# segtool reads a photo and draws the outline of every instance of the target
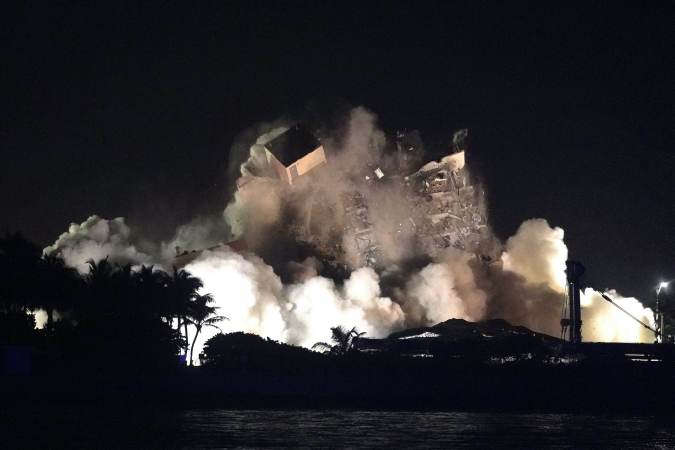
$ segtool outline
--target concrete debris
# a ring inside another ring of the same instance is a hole
[[[394,181],[405,185],[409,210],[408,221],[399,224],[395,232],[404,235],[412,233],[416,235],[421,252],[434,257],[442,249],[453,247],[472,253],[481,253],[481,240],[489,234],[482,195],[472,184],[465,163],[466,142],[468,134],[466,130],[461,130],[453,135],[454,152],[444,157],[438,162],[429,162],[413,173],[406,174],[411,163],[418,162],[424,147],[418,132],[398,132],[396,136],[397,163],[397,177]],[[353,236],[355,247],[360,254],[360,265],[377,266],[381,264],[381,254],[371,221],[369,220],[368,193],[355,190],[342,195],[343,206],[347,219],[345,226],[347,232]],[[385,173],[378,166],[374,171],[376,178],[369,177],[373,183],[381,183]],[[366,184],[365,189],[374,189],[372,185]]]
[[[487,228],[485,213],[481,203],[480,194],[471,184],[464,162],[464,151],[443,157],[440,163],[432,162],[425,165],[418,171],[406,178],[411,191],[417,196],[425,200],[413,203],[415,210],[414,216],[423,219],[416,227],[417,234],[426,253],[433,256],[441,249],[451,246],[474,253],[479,251],[483,230]]]
[[[489,262],[493,257],[493,237],[488,227],[483,191],[472,184],[466,164],[468,130],[460,130],[453,135],[451,153],[437,161],[432,161],[422,165],[424,146],[418,131],[398,131],[390,141],[385,153],[380,160],[364,161],[360,168],[352,169],[347,175],[350,179],[339,184],[344,190],[333,197],[320,193],[325,190],[321,181],[331,178],[331,160],[327,159],[323,144],[303,127],[296,125],[265,144],[268,163],[276,177],[289,187],[290,197],[297,188],[304,205],[306,212],[291,219],[286,228],[296,240],[310,245],[326,258],[351,267],[383,267],[401,258],[392,257],[393,249],[406,247],[407,256],[435,256],[446,248],[453,247],[474,254],[482,261]],[[241,177],[237,184],[240,192],[245,191],[253,179],[273,181],[268,177]],[[382,191],[394,192],[395,205],[382,205]],[[341,218],[329,224],[314,219],[331,216]],[[292,186],[300,181],[302,186]]]
[[[353,241],[360,260],[356,265],[365,266],[377,266],[381,258],[381,253],[377,245],[372,225],[369,219],[369,210],[362,194],[356,190],[342,194],[341,198],[346,218],[345,232]]]

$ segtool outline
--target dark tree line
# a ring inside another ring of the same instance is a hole
[[[67,266],[59,256],[43,255],[39,247],[23,238],[20,234],[11,234],[0,239],[0,345],[30,345],[40,349],[54,360],[62,362],[98,366],[112,365],[134,367],[175,365],[181,352],[191,362],[197,335],[205,326],[214,326],[225,317],[217,316],[212,296],[201,294],[202,281],[184,270],[174,269],[171,274],[150,265],[131,270],[133,266],[115,264],[105,259],[97,262],[89,261],[90,271],[84,275]],[[46,310],[47,320],[42,329],[36,329],[33,311]],[[190,335],[190,324],[196,332]]]

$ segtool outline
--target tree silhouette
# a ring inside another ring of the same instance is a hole
[[[39,292],[39,297],[35,303],[47,312],[47,318],[46,331],[51,332],[53,328],[53,316],[55,311],[63,312],[75,310],[79,299],[79,295],[82,290],[82,281],[77,271],[67,266],[61,257],[54,255],[44,255],[38,264]]]
[[[211,327],[220,330],[220,328],[215,324],[227,319],[227,317],[215,315],[215,311],[219,308],[208,305],[214,300],[211,294],[205,294],[203,295],[196,295],[190,305],[189,311],[186,318],[187,322],[195,327],[195,333],[192,340],[190,350],[189,365],[193,365],[193,357],[194,347],[198,336],[204,327]]]
[[[324,342],[317,342],[312,347],[313,350],[317,350],[321,352],[340,356],[345,355],[355,350],[355,345],[359,338],[365,334],[365,332],[358,332],[355,327],[348,331],[341,326],[331,327],[332,336],[331,337],[333,344],[329,344]]]
[[[134,274],[133,286],[134,296],[139,303],[138,308],[142,309],[143,313],[150,316],[162,318],[167,323],[171,324],[173,316],[173,310],[167,298],[168,294],[168,274],[161,270],[155,270],[154,266],[150,266],[142,265]]]
[[[38,295],[37,268],[41,253],[39,247],[27,240],[19,233],[5,235],[0,241],[0,343],[19,344],[29,343],[35,336],[34,325],[34,318],[30,311],[36,307]]]
[[[129,367],[156,367],[175,363],[176,356],[185,346],[178,330],[173,329],[166,317],[178,314],[169,299],[172,292],[169,288],[168,277],[155,271],[150,267],[133,268],[129,265],[119,266],[104,259],[97,262],[89,261],[90,271],[85,277],[86,281],[85,299],[77,313],[79,343],[84,357],[100,365],[108,365],[112,363]],[[180,312],[183,316],[187,312]]]
[[[26,313],[35,306],[37,295],[36,286],[37,276],[37,267],[39,263],[41,254],[40,249],[34,244],[27,240],[19,233],[7,235],[0,239],[0,298],[2,309],[6,312]]]
[[[119,278],[114,277],[117,267],[108,261],[108,257],[99,261],[88,260],[89,272],[84,276],[85,286],[84,300],[82,306],[78,312],[78,319],[85,320],[97,315],[110,316],[114,315],[117,309],[114,303],[119,296],[120,287],[118,285]]]
[[[210,305],[213,299],[210,295],[200,295],[202,282],[187,271],[176,269],[170,274],[151,266],[116,265],[107,258],[98,261],[88,260],[89,271],[83,275],[67,265],[58,254],[43,255],[41,249],[17,233],[0,237],[0,344],[21,345],[38,345],[43,355],[54,355],[50,360],[72,366],[148,368],[175,364],[177,355],[184,353],[192,361],[196,340],[205,327],[213,327],[226,318],[216,314],[216,308]],[[41,308],[47,312],[47,323],[44,331],[36,331],[33,310]],[[195,336],[188,336],[189,325],[195,326]],[[55,312],[62,314],[63,320],[55,322]]]
[[[183,347],[186,357],[189,355],[189,346],[188,323],[187,317],[190,311],[191,304],[199,294],[198,292],[203,286],[202,281],[188,272],[182,269],[176,269],[175,266],[172,276],[167,279],[167,296],[169,301],[172,314],[176,321],[176,329],[180,332],[182,326],[184,340]]]

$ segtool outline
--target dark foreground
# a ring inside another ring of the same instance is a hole
[[[133,365],[97,358],[76,358],[74,353],[57,358],[49,353],[14,352],[5,367],[18,369],[0,376],[0,397],[7,406],[68,404],[149,405],[177,408],[269,409],[274,408],[316,409],[333,408],[389,410],[480,411],[670,414],[675,410],[675,346],[632,344],[583,344],[568,351],[550,338],[497,321],[474,324],[451,320],[431,328],[441,337],[419,338],[419,330],[407,330],[413,335],[380,340],[368,340],[360,351],[348,349],[323,354],[241,333],[218,335],[207,343],[203,367]]]
[[[193,367],[163,372],[122,372],[109,369],[97,372],[76,371],[40,372],[31,374],[0,377],[0,395],[7,406],[74,403],[85,404],[149,404],[185,408],[300,408],[398,409],[463,411],[568,412],[671,414],[675,403],[675,367],[661,363],[635,362],[618,363],[592,362],[553,366],[534,362],[523,362],[493,366],[463,361],[456,363],[428,358],[398,359],[394,365],[391,359],[357,355],[326,360],[312,367],[252,368]]]
[[[667,362],[626,361],[597,356],[572,364],[554,364],[533,360],[494,364],[479,360],[427,357],[419,358],[355,353],[331,357],[268,345],[275,352],[257,351],[258,358],[245,357],[229,358],[213,366],[152,371],[105,368],[36,366],[31,374],[0,376],[0,410],[1,448],[124,448],[333,447],[368,448],[378,447],[485,448],[664,448],[675,448],[675,367]]]
[[[218,335],[207,343],[205,367],[132,365],[96,358],[77,358],[72,353],[56,359],[51,353],[34,354],[32,359],[26,357],[22,372],[17,370],[0,375],[0,397],[7,406],[64,404],[149,405],[178,408],[213,408],[236,409],[280,408],[313,409],[333,408],[392,410],[479,411],[671,414],[675,409],[675,347],[671,345],[617,344],[584,344],[566,352],[552,339],[496,321],[474,324],[451,320],[431,328],[441,337],[421,338],[418,330],[407,330],[413,335],[382,340],[368,340],[361,351],[351,349],[323,354],[241,333]],[[21,357],[31,353],[16,352],[5,367],[21,368]]]
[[[581,448],[650,449],[675,448],[675,434],[672,417],[658,417],[646,415],[562,414],[535,414],[513,413],[344,410],[251,410],[158,408],[147,406],[126,407],[62,405],[47,407],[30,407],[0,412],[0,421],[5,427],[3,434],[3,448],[221,448],[225,447],[382,448],[488,448],[577,449]]]

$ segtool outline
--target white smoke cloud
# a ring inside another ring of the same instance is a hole
[[[563,240],[564,232],[560,227],[553,228],[543,219],[532,219],[523,222],[514,236],[508,239],[505,253],[501,256],[505,270],[513,272],[523,277],[530,289],[521,290],[522,304],[527,305],[527,314],[516,320],[510,319],[515,323],[527,326],[532,329],[554,335],[560,330],[559,323],[563,302],[567,302],[565,291],[565,262],[568,256],[568,250]],[[602,298],[600,293],[589,287],[583,291],[581,302],[582,310],[582,334],[584,341],[599,342],[654,342],[654,334]],[[617,303],[638,319],[653,327],[654,323],[653,312],[635,298],[627,298],[612,290],[608,294]],[[554,292],[536,291],[533,298],[531,288],[537,285],[542,285]],[[518,286],[512,281],[507,289]]]
[[[272,124],[264,124],[258,129],[262,132],[250,147],[248,157],[239,167],[241,176],[237,182],[241,184],[255,182],[254,187],[250,185],[247,189],[242,188],[235,190],[233,197],[226,207],[223,213],[224,218],[234,238],[241,238],[246,232],[249,237],[259,235],[272,225],[276,224],[281,217],[284,193],[282,187],[278,182],[274,182],[275,174],[270,162],[268,153],[264,145],[287,130],[288,126],[276,126]]]
[[[525,221],[509,241],[503,259],[509,271],[494,267],[487,271],[476,270],[472,265],[473,257],[465,252],[450,248],[436,261],[410,276],[395,301],[381,297],[380,278],[371,267],[354,270],[341,287],[332,280],[317,275],[318,260],[310,259],[295,264],[295,282],[285,286],[273,269],[257,256],[250,254],[243,255],[226,249],[205,252],[185,269],[204,281],[203,292],[213,294],[220,313],[231,319],[222,326],[225,331],[246,331],[295,345],[310,347],[316,342],[329,340],[331,326],[355,327],[373,337],[382,337],[404,326],[430,325],[453,318],[475,321],[491,318],[505,318],[515,325],[524,325],[536,331],[558,336],[564,295],[564,263],[568,255],[561,228],[552,228],[543,218]],[[604,301],[586,295],[583,303],[584,337],[590,341],[623,341],[646,342],[653,338],[639,325]],[[651,312],[634,299],[617,299],[620,304],[649,323]],[[198,353],[205,340],[216,332],[210,331],[199,339],[196,348]]]
[[[162,242],[160,247],[161,261],[168,267],[172,266],[171,260],[178,254],[188,251],[200,250],[218,245],[231,240],[232,236],[229,228],[223,217],[200,216],[195,218],[188,223],[178,227],[172,239],[167,242]]]
[[[224,212],[225,219],[232,233],[235,238],[245,238],[250,246],[254,247],[262,240],[264,241],[271,232],[271,228],[277,225],[283,214],[286,193],[283,186],[276,180],[256,177],[249,185],[235,192],[233,201],[229,203]]]
[[[568,255],[567,247],[564,242],[564,231],[558,227],[552,228],[545,219],[530,219],[521,224],[516,234],[508,239],[506,245],[506,251],[501,255],[504,269],[518,274],[525,278],[529,283],[536,284],[541,283],[558,292],[564,292],[566,283],[565,265]]]
[[[72,223],[67,232],[61,234],[54,243],[43,250],[44,254],[54,254],[62,257],[67,265],[76,269],[83,274],[89,272],[88,260],[99,261],[107,257],[112,262],[123,264],[129,263],[134,264],[148,263],[152,260],[151,256],[139,251],[130,240],[131,230],[126,224],[124,218],[120,217],[110,220],[101,218],[97,215],[93,215],[80,224]]]
[[[339,325],[349,329],[356,327],[358,331],[374,337],[383,337],[403,324],[403,313],[400,307],[389,299],[379,297],[380,292],[378,275],[371,269],[363,268],[352,273],[342,289],[337,288],[333,280],[322,277],[314,277],[300,284],[290,285],[286,291],[286,301],[289,306],[289,322],[287,342],[308,347],[319,341],[330,341],[330,328]]]
[[[381,297],[381,290],[377,273],[372,268],[361,268],[351,273],[350,277],[345,281],[343,295],[353,306],[364,311],[367,323],[358,328],[373,337],[383,337],[395,328],[399,327],[403,324],[404,314],[400,306],[387,297]]]
[[[403,324],[403,313],[400,307],[389,299],[380,297],[379,277],[372,269],[364,268],[353,272],[342,288],[338,288],[333,280],[318,276],[312,276],[294,284],[284,286],[274,271],[257,256],[250,254],[243,255],[224,248],[213,251],[206,251],[197,259],[184,268],[205,283],[202,292],[213,294],[219,314],[229,317],[221,326],[224,331],[245,331],[292,344],[310,347],[316,342],[330,340],[330,327],[341,325],[348,328],[355,327],[371,336],[383,337]],[[197,342],[194,353],[198,354],[205,340],[218,331],[205,332]]]
[[[430,264],[412,277],[406,286],[404,297],[404,304],[413,324],[417,325],[421,324],[430,325],[453,318],[475,321],[485,318],[487,302],[487,294],[477,287],[473,271],[469,265],[470,255],[457,249],[449,249],[443,254],[440,262]]]
[[[282,296],[283,285],[280,279],[271,268],[255,255],[242,255],[224,248],[213,251],[206,251],[197,259],[184,268],[202,280],[204,286],[201,292],[213,294],[215,301],[214,306],[219,307],[218,314],[227,316],[230,320],[221,324],[223,329],[229,331],[247,331],[278,340],[283,340],[286,333],[286,328],[279,300]]]
[[[586,288],[581,294],[582,316],[582,336],[585,341],[604,342],[641,342],[645,343],[654,342],[655,338],[654,333],[639,324],[603,298],[600,293],[591,288]],[[613,290],[606,293],[613,301],[639,320],[654,328],[655,324],[653,311],[645,306],[637,299],[631,297],[625,298]]]
[[[33,313],[35,321],[35,328],[38,329],[43,329],[46,325],[48,321],[48,314],[46,310],[42,309],[38,309],[34,311],[33,312]]]
[[[450,248],[432,263],[410,275],[393,300],[381,296],[381,279],[372,268],[356,268],[340,287],[331,279],[317,276],[321,262],[312,257],[300,263],[292,263],[294,278],[292,284],[284,285],[274,269],[254,254],[240,254],[225,247],[205,252],[184,268],[204,282],[202,293],[213,294],[219,314],[230,318],[219,325],[224,332],[245,331],[295,345],[310,347],[316,342],[330,340],[330,328],[334,326],[354,327],[372,337],[383,337],[404,326],[430,325],[453,318],[477,321],[489,318],[503,318],[513,323],[553,335],[558,335],[561,308],[566,297],[560,292],[567,252],[561,228],[551,228],[545,220],[535,219],[523,223],[516,234],[507,241],[507,249],[502,258],[504,270],[497,263],[484,270],[478,270],[472,255]],[[138,251],[130,241],[130,231],[122,218],[108,220],[93,216],[80,225],[75,224],[44,252],[63,256],[66,263],[84,273],[88,271],[87,260],[109,257],[113,262],[138,263],[152,261],[150,256]],[[602,299],[596,291],[588,288],[583,295],[582,312],[584,339],[590,341],[652,342],[653,335]],[[617,303],[648,324],[653,325],[652,312],[635,299],[612,294]],[[195,346],[195,355],[199,354],[206,340],[219,331],[205,328]],[[44,314],[37,312],[38,324],[44,322]]]
[[[33,314],[35,322],[35,329],[43,329],[47,325],[48,319],[48,314],[46,310],[40,308],[32,311],[31,313]],[[60,321],[63,317],[61,313],[56,310],[51,311],[53,315],[52,317],[55,323],[56,322]]]

